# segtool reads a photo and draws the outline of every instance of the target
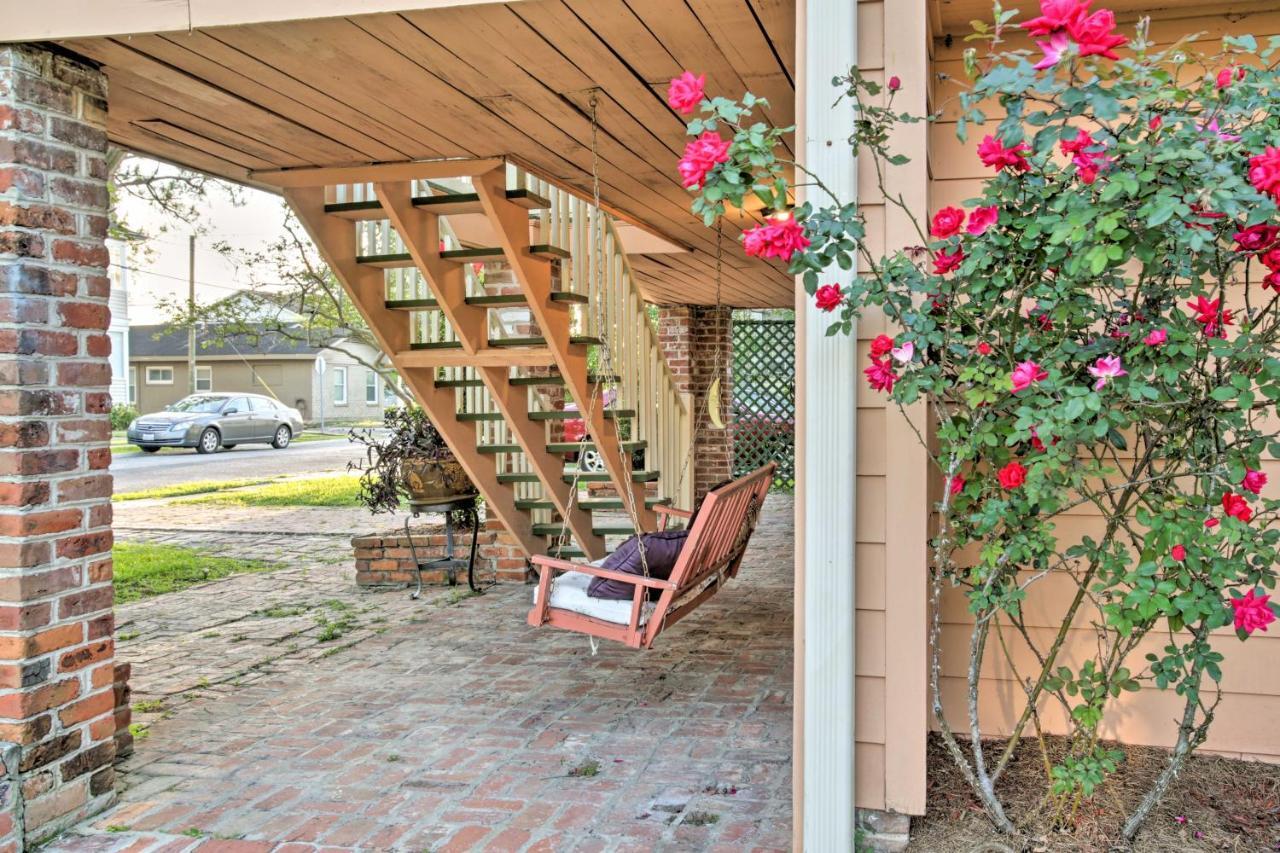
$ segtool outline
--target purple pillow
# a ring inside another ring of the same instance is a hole
[[[688,535],[688,530],[672,530],[643,534],[645,553],[649,577],[665,580],[669,579]],[[603,568],[643,577],[645,572],[640,553],[638,537],[634,536],[628,539],[603,561]],[[597,598],[615,600],[633,600],[635,585],[614,579],[594,577],[588,587],[588,595]]]

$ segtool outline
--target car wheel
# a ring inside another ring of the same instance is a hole
[[[161,448],[152,446],[153,447],[142,447],[140,448],[143,452],[148,453],[154,453],[158,452]]]
[[[272,442],[272,446],[277,449],[285,449],[290,443],[292,435],[291,429],[286,425],[282,425],[277,428],[274,438]]]
[[[221,437],[216,429],[209,427],[204,430],[201,434],[198,441],[197,448],[198,453],[203,454],[209,454],[217,451],[221,443]]]
[[[586,450],[581,454],[580,461],[580,469],[587,473],[598,473],[605,470],[605,466],[601,454],[596,450]]]

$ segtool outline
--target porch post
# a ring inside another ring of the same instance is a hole
[[[796,289],[798,417],[796,531],[797,578],[795,827],[797,851],[852,851],[854,843],[854,683],[856,428],[856,335],[825,336],[829,318],[819,313],[798,280]],[[797,0],[797,147],[804,163],[844,201],[857,198],[856,162],[845,141],[855,116],[848,100],[833,108],[834,92],[828,82],[857,63],[857,4],[842,0]],[[834,268],[823,274],[822,283],[848,284],[854,274]],[[820,204],[828,200],[802,186],[798,194]]]

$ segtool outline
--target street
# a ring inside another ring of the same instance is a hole
[[[325,440],[294,443],[284,450],[276,450],[267,445],[243,445],[208,455],[200,455],[193,449],[164,449],[154,454],[124,454],[113,459],[110,470],[114,477],[114,491],[118,494],[195,481],[213,481],[284,475],[316,474],[345,472],[349,461],[363,458],[360,448],[352,445],[346,436]]]

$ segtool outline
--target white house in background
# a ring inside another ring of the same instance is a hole
[[[109,298],[110,322],[108,333],[111,344],[110,364],[112,375],[110,392],[113,404],[123,404],[136,405],[136,391],[137,383],[133,368],[129,367],[129,320],[128,297],[130,281],[130,272],[127,262],[128,255],[127,244],[120,240],[107,239],[111,262],[109,269],[110,287]]]

